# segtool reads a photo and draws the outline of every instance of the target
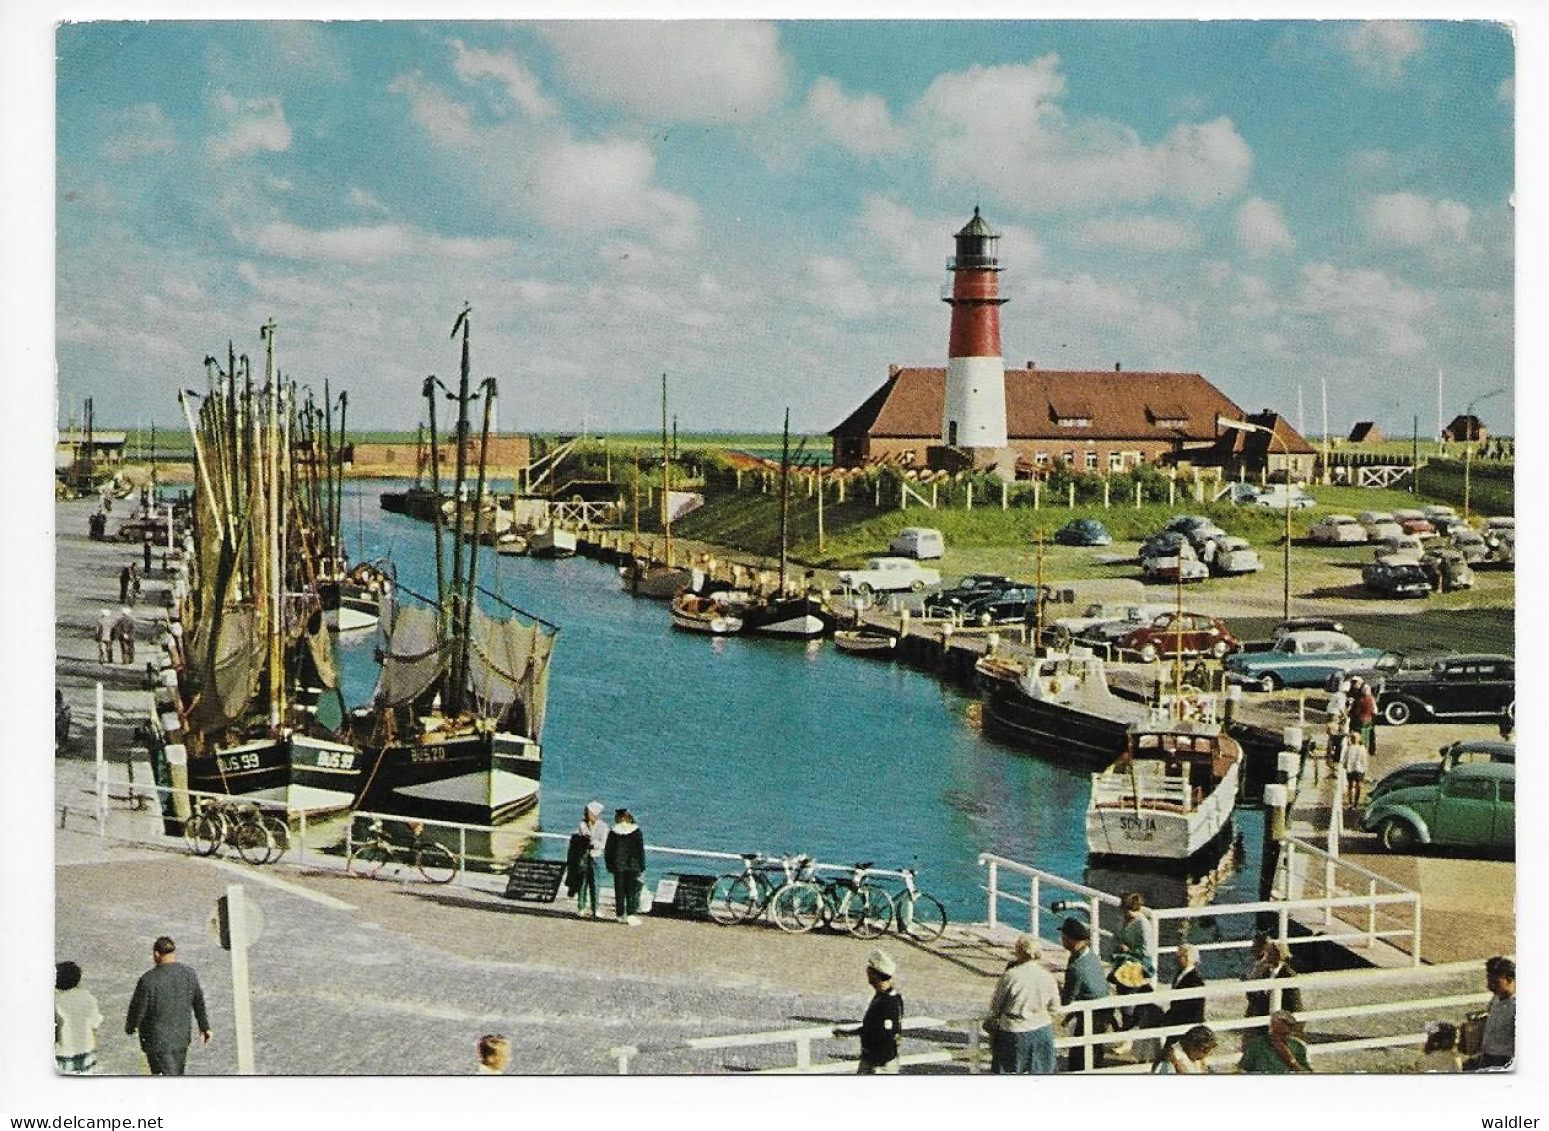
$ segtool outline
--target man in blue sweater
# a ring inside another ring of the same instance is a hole
[[[153,944],[153,967],[139,978],[126,1016],[125,1033],[138,1035],[152,1075],[184,1075],[188,1047],[191,1042],[190,1015],[197,1024],[204,1044],[209,1044],[213,1038],[198,977],[192,970],[177,963],[175,944],[171,937],[161,936]]]
[[[1101,961],[1090,945],[1090,930],[1084,922],[1073,917],[1065,919],[1060,928],[1060,941],[1069,956],[1061,992],[1061,1002],[1066,1005],[1079,1001],[1101,999],[1109,996],[1109,990]],[[1094,1034],[1108,1031],[1112,1010],[1105,1007],[1092,1012]],[[1075,1049],[1070,1052],[1069,1071],[1084,1071],[1086,1064],[1085,1050]],[[1073,1035],[1079,1036],[1084,1034],[1081,1012],[1068,1013]],[[1102,1044],[1092,1045],[1092,1063],[1094,1068],[1103,1068],[1105,1049]]]

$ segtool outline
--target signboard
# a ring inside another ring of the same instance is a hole
[[[545,903],[551,903],[555,901],[566,871],[566,865],[563,861],[523,860],[513,862],[508,875],[508,882],[504,894],[505,898]]]
[[[670,875],[658,882],[651,911],[653,915],[695,919],[709,919],[709,895],[717,879],[715,875],[683,874],[679,873]]]

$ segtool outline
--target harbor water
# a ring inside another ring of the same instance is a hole
[[[479,550],[479,584],[524,610],[559,625],[544,734],[541,828],[568,833],[589,800],[631,809],[652,844],[733,852],[806,853],[836,865],[868,860],[883,868],[918,867],[920,886],[941,898],[954,919],[985,919],[981,852],[992,852],[1117,893],[1135,887],[1160,906],[1185,903],[1179,878],[1087,863],[1084,832],[1089,773],[993,741],[979,732],[977,701],[905,666],[840,655],[831,643],[706,637],[673,630],[665,603],[634,598],[622,589],[615,568],[579,557],[551,562]],[[361,480],[348,485],[344,525],[354,561],[391,557],[401,582],[422,595],[435,592],[434,540],[431,526],[379,509],[378,494],[402,484]],[[1236,820],[1243,860],[1221,880],[1215,899],[1226,902],[1257,899],[1261,813],[1240,807]],[[375,676],[371,633],[343,637],[346,700],[352,707],[368,701]],[[669,865],[659,856],[648,872],[717,870],[708,862]]]

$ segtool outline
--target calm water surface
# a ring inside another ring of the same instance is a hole
[[[713,639],[672,629],[665,603],[634,599],[622,590],[615,568],[580,558],[556,562],[498,555],[481,549],[479,583],[512,603],[562,627],[553,661],[544,744],[542,827],[568,832],[589,800],[630,808],[653,844],[736,852],[809,853],[834,864],[873,859],[881,868],[917,864],[923,886],[943,899],[954,918],[985,918],[978,853],[990,851],[1113,891],[1135,884],[1160,904],[1183,902],[1164,880],[1087,867],[1083,827],[1089,776],[985,739],[978,730],[976,702],[905,666],[841,656],[831,644],[752,639]],[[430,526],[379,510],[377,496],[393,484],[365,481],[349,484],[345,526],[354,560],[391,556],[402,582],[422,594],[434,591],[433,535]],[[368,700],[375,676],[370,634],[346,639],[346,696],[353,707]],[[1218,898],[1255,898],[1260,816],[1250,809],[1237,817],[1253,863],[1238,869]],[[660,856],[650,872],[669,870]]]

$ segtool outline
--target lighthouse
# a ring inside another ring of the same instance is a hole
[[[1001,346],[999,308],[1007,300],[999,296],[998,281],[997,234],[982,217],[976,205],[972,219],[955,236],[956,254],[947,261],[951,289],[941,297],[952,307],[940,451],[931,451],[933,465],[1000,470],[1010,479],[1014,454],[1008,449],[1005,400],[1005,375]]]

